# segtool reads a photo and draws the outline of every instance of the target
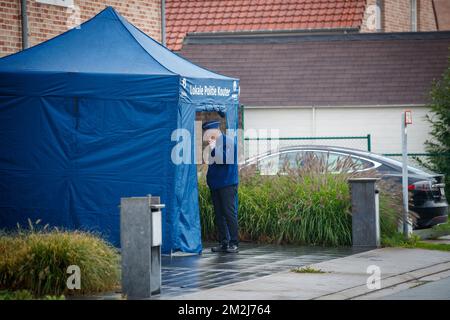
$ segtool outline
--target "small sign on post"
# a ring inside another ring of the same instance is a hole
[[[404,114],[405,124],[406,126],[410,124],[412,124],[412,111],[410,110],[405,110]]]

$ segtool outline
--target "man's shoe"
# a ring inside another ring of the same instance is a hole
[[[220,246],[213,247],[212,246],[211,251],[216,253],[220,252],[223,253],[227,252],[228,246],[226,245],[218,245]]]
[[[236,245],[230,245],[226,250],[227,253],[238,253],[239,251],[239,247]]]

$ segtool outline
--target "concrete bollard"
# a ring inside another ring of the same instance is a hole
[[[122,291],[129,299],[146,299],[161,292],[161,253],[162,231],[161,208],[165,207],[160,202],[160,197],[154,197],[150,196],[144,197],[139,197],[121,198],[121,221],[120,225],[121,229]]]
[[[376,183],[380,178],[355,178],[349,180],[351,191],[352,215],[352,242],[354,247],[358,247],[375,248],[380,246],[380,230],[379,207],[379,193],[376,187]]]

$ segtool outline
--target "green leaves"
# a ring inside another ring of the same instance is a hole
[[[433,137],[425,142],[425,148],[428,153],[433,154],[426,163],[422,162],[425,165],[430,169],[436,172],[445,174],[446,184],[450,186],[450,56],[449,58],[449,66],[443,74],[442,79],[434,82],[430,94],[430,103],[428,106],[432,112],[432,115],[427,115],[427,119],[431,125],[430,135]],[[450,196],[450,188],[446,188],[447,198]]]
[[[337,246],[351,244],[351,231],[350,200],[348,185],[345,179],[339,179],[336,175],[318,174],[317,176],[311,175],[293,178],[288,176],[262,177],[257,175],[250,178],[241,179],[238,193],[239,199],[239,226],[241,240],[247,240],[276,243],[293,243]],[[202,229],[204,239],[215,239],[214,213],[209,196],[209,191],[204,181],[200,181],[199,186]]]

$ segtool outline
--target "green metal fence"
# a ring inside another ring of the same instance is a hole
[[[371,151],[371,135],[369,134],[365,136],[337,136],[315,137],[280,137],[276,138],[264,137],[259,137],[255,138],[249,137],[244,137],[244,154],[246,159],[263,153],[287,147],[309,145],[322,145],[344,147],[357,149]]]

